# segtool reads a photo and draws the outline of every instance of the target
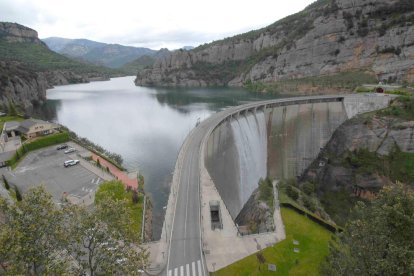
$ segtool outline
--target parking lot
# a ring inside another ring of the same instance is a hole
[[[78,146],[76,152],[68,154],[63,153],[66,150],[57,150],[55,145],[29,153],[19,164],[15,170],[11,171],[5,168],[1,169],[1,173],[5,175],[10,184],[16,185],[23,194],[31,187],[37,185],[44,185],[49,193],[51,193],[55,201],[60,202],[64,196],[72,202],[88,205],[93,202],[94,194],[99,184],[106,180],[112,179],[113,177],[99,169],[80,157],[79,154],[82,148]],[[76,159],[80,160],[79,164],[68,167],[63,166],[65,160]],[[75,146],[71,142],[68,146]]]

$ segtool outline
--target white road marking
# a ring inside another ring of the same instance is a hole
[[[172,270],[169,270],[168,272],[168,276],[172,276]]]
[[[195,262],[192,262],[192,274],[195,276],[196,275]]]
[[[183,275],[184,276],[184,266],[181,266],[180,269],[180,275]]]
[[[178,273],[178,268],[175,268],[174,271],[174,276],[179,276]]]
[[[190,269],[189,264],[186,264],[186,275],[189,276],[190,276]]]
[[[100,183],[101,179],[99,178],[97,178],[96,185],[98,185]]]
[[[197,262],[198,269],[198,273],[199,275],[203,275],[201,269],[201,264],[199,259]]]
[[[91,181],[92,184],[94,184],[95,179],[94,177]]]

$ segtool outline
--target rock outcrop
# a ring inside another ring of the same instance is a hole
[[[258,187],[252,194],[236,218],[235,222],[239,227],[240,232],[246,234],[250,234],[268,232],[273,231],[274,229],[273,211],[264,201],[260,200],[260,193]]]
[[[8,42],[25,42],[38,44],[42,45],[46,45],[38,38],[38,33],[34,30],[24,26],[16,23],[0,22],[0,39],[4,40]]]
[[[369,197],[372,193],[376,193],[386,184],[391,182],[393,175],[392,169],[393,159],[389,157],[393,155],[398,158],[401,155],[395,155],[395,151],[406,153],[414,153],[414,121],[405,121],[394,117],[374,115],[375,116],[360,116],[347,121],[336,130],[331,139],[319,156],[306,171],[302,177],[302,181],[310,181],[318,184],[318,193],[332,192],[336,192],[345,190],[356,196]],[[363,154],[357,153],[364,150]],[[388,169],[390,171],[380,171]],[[384,164],[375,164],[379,162]],[[413,185],[414,183],[406,183]]]
[[[300,13],[290,16],[262,29],[200,46],[190,51],[180,50],[156,61],[152,68],[139,73],[136,79],[136,85],[149,86],[200,86],[219,85],[242,86],[248,83],[273,83],[284,80],[335,74],[353,71],[360,71],[373,76],[379,80],[401,81],[414,82],[414,2],[407,0],[319,0]]]
[[[35,72],[23,67],[20,63],[0,61],[0,104],[2,104],[3,109],[7,109],[9,104],[14,104],[19,106],[23,110],[29,113],[34,105],[43,103],[46,99],[46,90],[49,86],[49,83],[44,74]]]
[[[11,103],[19,107],[20,110],[30,115],[34,105],[42,104],[46,98],[46,89],[53,87],[55,85],[62,85],[74,83],[84,83],[94,80],[101,80],[108,79],[107,75],[99,71],[99,67],[94,67],[74,61],[50,51],[44,43],[39,39],[36,31],[16,23],[0,22],[0,105],[7,106]]]

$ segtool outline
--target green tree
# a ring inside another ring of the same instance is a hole
[[[398,183],[384,188],[370,205],[366,205],[362,202],[358,202],[351,215],[351,219],[347,224],[343,233],[337,235],[330,246],[330,253],[322,269],[322,274],[327,275],[414,275],[414,192],[407,186]]]
[[[134,275],[138,274],[138,269],[142,269],[147,264],[148,258],[148,254],[146,250],[137,244],[132,243],[132,233],[129,232],[130,227],[127,225],[130,221],[126,202],[122,200],[115,200],[109,197],[101,197],[92,211],[77,207],[69,206],[70,211],[64,212],[70,214],[67,225],[69,225],[69,236],[71,241],[69,251],[79,264],[78,273],[87,273],[91,276],[101,274],[113,275],[117,274],[122,275]]]
[[[13,102],[11,101],[9,101],[8,104],[8,114],[11,116],[17,116],[17,113],[16,108]]]
[[[37,187],[28,191],[23,201],[20,201],[15,204],[10,204],[6,201],[2,199],[0,204],[1,209],[4,213],[4,224],[0,229],[0,256],[4,259],[7,264],[7,269],[9,274],[25,274],[29,275],[60,274],[64,272],[66,268],[67,260],[61,255],[64,242],[64,231],[62,223],[62,213],[56,207],[49,194],[46,193],[43,187]]]
[[[12,204],[0,197],[0,274],[15,275],[78,275],[87,273],[89,275],[138,275],[138,269],[145,267],[148,259],[148,252],[140,246],[131,242],[133,235],[128,226],[131,222],[125,201],[102,197],[93,209],[68,204],[58,208],[43,187],[37,187],[29,190],[22,201]]]

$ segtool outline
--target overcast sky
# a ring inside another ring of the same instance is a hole
[[[158,49],[165,47],[172,49],[184,46],[194,46],[266,26],[290,14],[300,11],[315,0],[291,0],[287,1],[275,0],[251,0],[247,1],[219,0],[200,1],[194,0],[118,0],[114,1],[100,0],[0,0],[0,21],[16,22],[37,30],[40,38],[44,38],[53,36],[69,38],[85,38],[97,41]]]

